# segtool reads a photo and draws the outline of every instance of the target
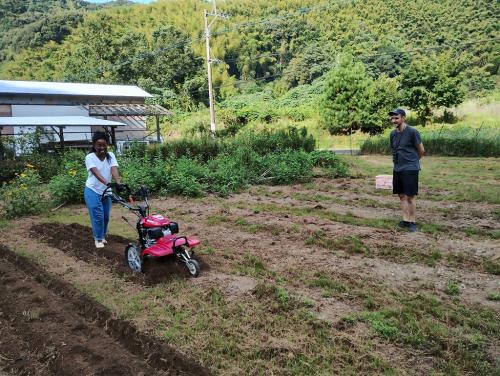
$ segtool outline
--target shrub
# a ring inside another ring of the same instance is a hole
[[[307,153],[303,151],[290,150],[282,153],[270,154],[264,157],[264,162],[265,172],[262,174],[261,181],[270,184],[290,184],[296,182],[302,182],[309,181],[312,177],[312,163],[311,159]]]
[[[9,181],[13,179],[18,175],[25,169],[26,165],[24,161],[20,160],[0,160],[0,184]]]
[[[145,157],[141,158],[125,158],[118,162],[120,166],[120,174],[124,183],[128,184],[133,189],[137,188],[143,185],[147,186],[153,192],[158,191],[165,186],[169,173],[173,167],[172,163],[168,164],[158,157],[149,159]]]
[[[84,162],[85,158],[85,153],[80,151],[72,151],[67,153],[63,156],[59,174],[53,177],[49,182],[48,187],[50,195],[55,204],[72,203],[83,203],[83,191],[85,186],[85,182],[88,174],[87,173]]]
[[[222,155],[209,162],[208,166],[210,170],[208,190],[221,196],[227,196],[229,193],[237,191],[241,189],[247,185],[249,181],[249,175],[251,172],[248,167],[241,163],[241,161],[238,156]]]
[[[310,155],[312,162],[314,166],[323,168],[327,172],[328,176],[333,177],[346,177],[349,175],[348,171],[348,167],[346,163],[337,156],[334,152],[326,150],[314,150]]]
[[[493,128],[476,129],[464,127],[454,127],[447,129],[431,130],[419,129],[423,143],[425,147],[427,155],[459,156],[474,157],[500,157],[500,135],[497,129]],[[361,154],[391,154],[388,134],[380,136],[372,137],[366,140],[361,146]]]
[[[180,158],[175,165],[166,181],[166,191],[171,193],[189,196],[190,197],[199,197],[203,196],[207,185],[204,182],[209,174],[208,168],[194,160],[191,160],[187,158]]]
[[[204,136],[200,137],[194,137],[190,139],[185,138],[185,139],[171,141],[160,145],[155,145],[147,151],[148,156],[157,155],[158,150],[162,157],[166,161],[183,157],[188,157],[207,161],[211,158],[216,157],[221,151],[222,141],[216,140],[209,136]]]
[[[0,202],[2,207],[1,211],[6,218],[14,218],[20,216],[38,214],[45,209],[45,200],[43,196],[43,189],[42,180],[37,171],[32,168],[27,168],[8,183],[4,184],[0,189]]]
[[[272,153],[282,152],[288,150],[302,150],[306,152],[312,152],[315,147],[315,141],[312,135],[308,135],[306,128],[296,129],[298,128],[290,127],[287,129],[281,130],[246,133],[236,138],[231,144],[227,145],[228,152],[233,152],[237,148],[245,147],[254,151],[260,155],[264,155]]]

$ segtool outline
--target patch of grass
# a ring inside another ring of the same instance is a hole
[[[408,249],[395,245],[391,245],[389,244],[377,249],[375,254],[379,257],[400,263],[412,263],[412,262],[426,265],[430,267],[434,267],[442,258],[442,253],[438,250],[434,250],[431,252],[422,251],[415,249]]]
[[[266,230],[268,228],[264,225],[260,224],[255,224],[250,222],[244,218],[240,217],[238,217],[234,222],[236,226],[240,228],[243,231],[254,234],[258,232]]]
[[[218,251],[214,248],[209,246],[208,247],[201,249],[197,250],[197,253],[203,255],[212,255],[216,253]]]
[[[55,223],[61,223],[65,224],[76,223],[85,226],[90,226],[90,221],[88,213],[78,213],[72,208],[67,207],[65,208],[61,208],[54,212],[48,212],[46,215],[48,222]],[[81,209],[81,206],[77,207]]]
[[[6,219],[1,219],[0,217],[0,230],[6,229],[10,228],[9,227],[12,223],[12,222]]]
[[[321,194],[310,194],[298,193],[294,193],[290,196],[295,199],[299,201],[323,202],[342,202],[342,201],[334,197],[328,196]]]
[[[483,267],[485,271],[486,272],[490,274],[496,275],[500,275],[500,263],[493,261],[487,260],[483,262]]]
[[[473,227],[468,227],[462,230],[467,236],[475,236],[488,237],[492,239],[500,239],[500,231],[496,230],[489,230]]]
[[[421,166],[420,181],[421,191],[418,197],[429,200],[455,202],[485,202],[495,204],[500,204],[500,197],[498,193],[498,182],[500,175],[498,168],[500,158],[474,158],[440,157],[431,156],[422,158]],[[382,192],[373,188],[373,177],[380,174],[392,174],[392,161],[389,156],[372,155],[368,156],[341,156],[349,163],[352,174],[370,178],[363,190],[370,194],[387,195],[387,192]]]
[[[261,277],[269,274],[269,272],[264,265],[263,260],[259,257],[246,252],[242,261],[235,265],[235,271],[237,274],[250,276],[255,277]]]
[[[451,296],[458,296],[460,293],[460,289],[458,285],[454,282],[453,281],[449,281],[447,285],[445,290],[446,294],[450,295]]]
[[[382,310],[362,313],[358,317],[369,325],[381,337],[392,342],[404,344],[423,351],[443,360],[437,364],[437,370],[447,374],[450,369],[455,370],[453,374],[466,374],[471,373],[483,375],[494,374],[495,360],[488,354],[486,337],[498,337],[500,333],[500,321],[495,311],[478,307],[473,308],[467,307],[457,301],[441,302],[436,297],[417,294],[415,295],[396,295],[393,305]]]
[[[313,216],[337,222],[358,226],[364,226],[385,229],[395,229],[396,223],[396,219],[388,218],[366,218],[354,215],[353,213],[347,212],[346,214],[342,214],[322,208],[314,207],[291,207],[268,203],[264,204],[250,204],[242,202],[238,203],[239,207],[249,209],[255,207],[257,207],[259,211],[277,213],[285,215],[290,214],[302,217],[303,216]],[[421,223],[420,226],[420,231],[433,234],[447,232],[447,228],[439,224]]]
[[[495,293],[491,293],[487,295],[487,299],[493,301],[500,301],[500,292],[493,292]]]
[[[216,225],[227,222],[230,220],[226,217],[228,216],[223,215],[215,214],[217,215],[212,215],[208,216],[207,220],[207,224],[212,225]]]
[[[327,298],[335,296],[347,292],[348,290],[346,286],[343,283],[333,279],[323,272],[318,272],[314,275],[313,279],[308,281],[308,286],[313,287],[318,287],[323,289],[321,296]]]
[[[345,251],[349,253],[355,253],[359,254],[370,255],[371,252],[368,246],[366,246],[362,240],[355,236],[347,236],[334,239],[330,238],[321,230],[317,230],[304,240],[304,245],[314,245],[330,250],[334,251],[340,249]]]

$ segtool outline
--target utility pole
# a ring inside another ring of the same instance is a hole
[[[208,12],[205,8],[204,13],[204,25],[206,45],[206,55],[207,65],[208,81],[209,95],[210,117],[210,129],[212,136],[215,136],[216,128],[216,124],[215,111],[213,90],[212,83],[212,71],[211,67],[212,63],[216,61],[215,59],[211,59],[210,46],[210,28],[215,21],[218,17],[225,18],[229,18],[228,14],[217,12],[216,4],[216,0],[213,0],[213,8],[211,12]],[[211,22],[209,22],[209,16],[212,16],[213,18]]]

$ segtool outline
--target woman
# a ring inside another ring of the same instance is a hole
[[[107,151],[108,143],[106,134],[102,132],[96,132],[92,138],[93,147],[90,153],[86,156],[85,162],[88,175],[84,192],[84,199],[89,212],[96,248],[103,248],[106,243],[105,237],[107,233],[112,203],[110,196],[102,197],[104,191],[113,178],[116,183],[120,184],[121,179],[118,172],[118,164],[114,154]]]

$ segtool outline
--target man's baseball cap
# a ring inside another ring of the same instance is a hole
[[[395,116],[400,115],[406,117],[406,111],[400,108],[396,108],[388,113],[390,117],[391,116]]]

